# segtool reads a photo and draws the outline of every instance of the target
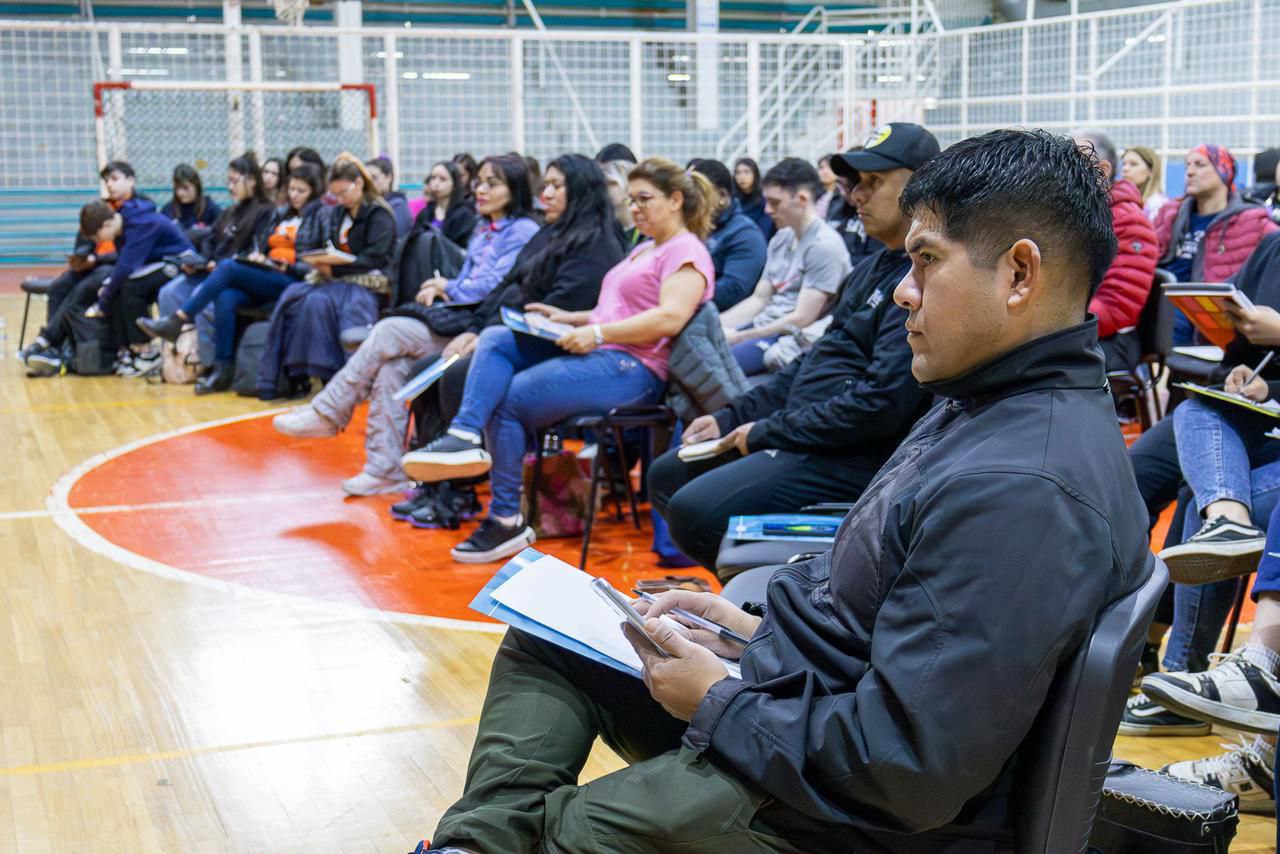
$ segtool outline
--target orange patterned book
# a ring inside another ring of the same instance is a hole
[[[1236,337],[1236,331],[1226,311],[1227,305],[1232,304],[1242,309],[1251,310],[1255,307],[1247,296],[1228,283],[1171,283],[1163,286],[1165,295],[1180,310],[1185,314],[1204,338],[1213,345],[1224,348]]]

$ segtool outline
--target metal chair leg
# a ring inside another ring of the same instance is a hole
[[[18,343],[18,350],[24,349],[25,332],[27,325],[32,294],[28,291],[26,298],[19,336]]]
[[[638,513],[636,495],[631,481],[630,470],[627,465],[623,440],[623,431],[619,426],[613,425],[612,430],[619,459],[622,478],[624,482],[634,526],[637,530],[641,529]]]
[[[597,431],[597,450],[595,459],[602,461],[605,475],[608,479],[609,486],[614,505],[616,520],[620,522],[624,519],[621,503],[621,499],[614,488],[616,478],[613,467],[613,461],[606,446],[606,439],[610,435],[603,425]]]
[[[580,556],[579,569],[585,571],[588,559],[588,551],[596,512],[595,510],[599,487],[599,477],[601,466],[602,448],[598,448],[597,454],[592,460],[590,483],[588,501],[585,515],[583,537]]]
[[[1230,653],[1245,601],[1251,575],[1239,576],[1237,587],[1236,596],[1228,623],[1225,637],[1221,652],[1225,654]]]

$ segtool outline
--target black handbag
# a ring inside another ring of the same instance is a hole
[[[1219,789],[1205,786],[1121,761],[1111,762],[1103,787],[1102,797],[1089,840],[1089,854],[1225,854],[1236,834],[1238,822],[1238,797]]]

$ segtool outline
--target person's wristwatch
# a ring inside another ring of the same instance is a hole
[[[593,333],[595,345],[598,347],[605,343],[604,335],[600,323],[594,323],[591,327]]]

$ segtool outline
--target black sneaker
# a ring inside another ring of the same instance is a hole
[[[51,348],[42,347],[34,350],[29,348],[25,356],[25,364],[27,368],[27,377],[45,377],[61,375],[66,373],[66,364],[58,352]]]
[[[512,525],[506,525],[488,516],[471,536],[450,551],[454,560],[464,563],[489,563],[516,554],[536,542],[536,533],[521,519]]]
[[[1119,729],[1119,735],[1143,737],[1177,735],[1198,736],[1210,734],[1212,728],[1209,723],[1182,716],[1169,711],[1151,700],[1142,692],[1130,698],[1127,702]]]
[[[479,517],[483,511],[474,486],[466,486],[456,487],[450,482],[441,483],[438,493],[438,503],[451,514],[464,521],[472,520]]]
[[[1158,555],[1166,563],[1172,582],[1185,584],[1203,584],[1249,574],[1256,570],[1265,544],[1265,532],[1255,527],[1234,522],[1223,516],[1218,516],[1205,522],[1199,531],[1186,542],[1163,550]]]
[[[433,485],[425,484],[412,491],[411,495],[404,500],[391,505],[390,510],[391,517],[399,521],[409,521],[411,514],[420,508],[426,506],[432,502],[435,490]]]
[[[478,438],[474,439],[456,432],[451,429],[422,448],[405,454],[402,458],[402,465],[409,477],[427,483],[434,483],[447,480],[477,476],[488,472],[491,465],[491,458],[483,448]]]

